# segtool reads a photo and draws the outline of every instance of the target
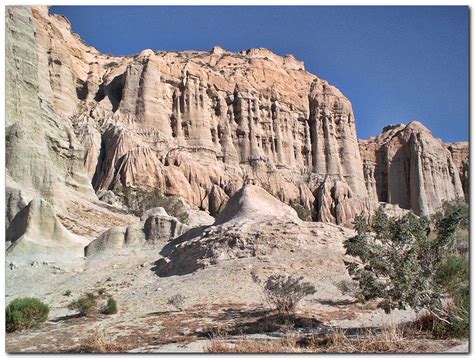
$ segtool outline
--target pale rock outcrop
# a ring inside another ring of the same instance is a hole
[[[295,210],[280,201],[260,187],[253,185],[246,185],[229,200],[225,208],[218,216],[214,225],[196,230],[192,230],[170,242],[161,252],[165,257],[157,261],[154,270],[160,276],[181,275],[191,273],[198,269],[211,265],[215,265],[222,261],[253,257],[263,258],[275,252],[283,252],[298,249],[304,249],[308,246],[325,250],[321,245],[332,238],[348,237],[354,232],[328,223],[320,223],[304,222],[299,219]]]
[[[150,190],[158,186],[165,194],[181,196],[192,206],[216,214],[227,200],[246,182],[250,181],[262,186],[270,185],[271,191],[284,193],[281,200],[295,202],[313,208],[315,193],[328,174],[348,184],[352,198],[365,202],[367,198],[360,158],[357,151],[354,117],[350,103],[335,87],[305,71],[303,63],[292,56],[278,56],[269,50],[260,48],[234,52],[215,47],[212,51],[160,52],[145,50],[133,57],[114,57],[101,54],[81,41],[71,30],[70,24],[64,17],[48,15],[44,7],[32,7],[21,10],[29,14],[28,31],[38,34],[27,41],[29,51],[34,51],[39,63],[30,73],[38,73],[39,84],[31,93],[38,93],[61,120],[70,141],[60,146],[68,148],[80,142],[80,151],[73,150],[82,169],[75,176],[92,182],[95,191],[118,190],[125,186]],[[53,177],[62,172],[53,169],[43,174],[37,170],[43,178],[51,177],[50,182],[62,182]],[[330,221],[347,224],[347,217],[330,217]],[[50,185],[54,190],[63,191],[58,185]]]
[[[140,222],[126,227],[115,227],[106,231],[98,238],[94,240],[86,247],[84,252],[85,256],[92,256],[102,252],[108,252],[123,249],[133,249],[149,247],[160,247],[166,244],[170,240],[183,234],[191,228],[181,223],[178,219],[168,215],[163,208],[154,208],[147,211],[143,214]]]
[[[97,164],[86,161],[84,143],[88,143],[87,136],[77,138],[75,124],[71,121],[83,97],[83,78],[88,75],[90,59],[99,54],[72,33],[70,23],[62,16],[49,16],[47,7],[7,6],[6,11],[6,206],[6,222],[8,232],[22,232],[25,228],[23,210],[34,210],[28,215],[45,215],[45,220],[59,221],[63,226],[61,237],[75,237],[74,233],[85,236],[85,240],[112,223],[129,223],[135,219],[128,216],[107,210],[97,199],[90,181],[90,174]],[[18,244],[11,245],[15,255],[22,253],[26,255],[35,254],[27,248],[36,247],[43,255],[48,247],[54,256],[59,251],[71,252],[73,257],[77,249],[69,247],[66,241],[56,239],[42,243],[50,238],[32,238],[29,234],[32,229],[28,229],[25,239],[14,238]],[[25,206],[32,200],[32,204],[44,199],[53,206],[39,210]],[[97,139],[90,144],[97,147]],[[35,239],[41,240],[37,246]]]
[[[6,216],[8,228],[28,202],[40,197],[52,203],[58,219],[67,230],[88,237],[97,237],[110,227],[130,227],[129,234],[110,233],[110,243],[143,242],[142,227],[137,218],[126,214],[111,195],[101,203],[95,195],[108,191],[118,194],[126,187],[152,190],[158,187],[164,194],[181,197],[192,209],[194,222],[211,224],[213,220],[206,212],[218,215],[232,196],[248,183],[263,187],[285,203],[296,203],[313,210],[315,219],[349,226],[356,213],[368,214],[383,201],[424,214],[435,210],[442,200],[463,196],[468,191],[468,161],[458,145],[445,146],[418,123],[389,129],[377,138],[361,141],[358,149],[354,114],[349,100],[335,87],[305,70],[303,63],[290,55],[280,56],[262,47],[233,53],[216,46],[210,51],[158,52],[146,50],[135,56],[121,57],[102,54],[86,44],[72,31],[70,22],[63,16],[49,15],[47,7],[6,7],[6,151],[7,205]]]
[[[6,238],[7,256],[16,257],[41,258],[55,258],[70,259],[83,257],[83,249],[90,241],[78,235],[75,235],[66,230],[57,217],[52,206],[47,202],[41,199],[33,199],[30,203],[17,214],[6,232]]]
[[[443,201],[464,198],[462,185],[457,167],[450,152],[440,139],[434,138],[429,130],[419,122],[414,121],[406,125],[387,126],[381,135],[359,142],[360,149],[364,164],[364,169],[367,189],[371,191],[370,196],[380,201],[398,205],[403,209],[412,209],[416,214],[430,215],[439,209]]]
[[[469,184],[470,186],[469,177],[470,164],[469,157],[469,142],[453,142],[451,143],[445,143],[446,147],[451,153],[454,161],[458,169],[466,202],[469,198]]]

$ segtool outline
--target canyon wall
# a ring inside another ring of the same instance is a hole
[[[164,194],[180,196],[193,207],[217,214],[229,198],[246,183],[259,185],[286,203],[299,204],[313,211],[313,220],[349,225],[356,214],[372,211],[381,200],[420,213],[432,213],[443,200],[464,196],[463,189],[468,191],[467,151],[458,144],[446,145],[433,138],[427,129],[415,123],[386,131],[380,136],[358,143],[354,113],[350,101],[335,87],[305,70],[304,63],[290,55],[280,56],[261,48],[232,53],[216,46],[210,51],[160,52],[145,50],[135,56],[119,57],[103,54],[85,43],[71,31],[71,25],[64,16],[49,15],[46,7],[6,7],[6,91],[7,225],[34,197],[42,198],[53,204],[61,224],[76,234],[96,237],[107,228],[131,223],[137,220],[99,202],[96,195],[110,190],[119,193],[127,187],[149,190],[159,187]]]
[[[459,169],[468,163],[468,151],[456,150],[456,162],[453,157],[456,146],[444,144],[440,139],[434,138],[429,130],[419,122],[414,121],[406,125],[401,124],[386,127],[381,135],[365,140],[359,141],[367,189],[371,198],[380,202],[385,202],[398,205],[403,209],[411,209],[418,215],[429,215],[435,212],[445,200],[461,199],[465,198]]]

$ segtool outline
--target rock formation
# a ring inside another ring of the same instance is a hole
[[[141,222],[124,227],[115,227],[106,231],[97,239],[91,242],[85,249],[85,256],[91,256],[102,251],[108,251],[126,248],[141,248],[153,246],[162,246],[170,240],[179,236],[189,230],[188,226],[181,223],[175,218],[168,215],[163,208],[155,208],[146,212],[141,218]]]
[[[91,196],[90,181],[95,191],[116,190],[126,186],[150,189],[159,186],[165,194],[182,196],[191,206],[216,214],[225,202],[245,183],[249,182],[264,186],[274,193],[284,193],[281,200],[295,202],[318,211],[317,215],[321,220],[347,224],[351,216],[337,217],[337,211],[328,208],[328,197],[319,202],[317,193],[327,180],[345,185],[353,202],[362,208],[369,209],[357,142],[354,117],[350,102],[335,87],[305,71],[304,64],[290,55],[281,57],[264,48],[231,53],[217,47],[211,51],[155,52],[146,49],[134,57],[115,57],[102,54],[85,44],[72,32],[69,22],[62,16],[48,15],[46,8],[10,8],[7,27],[23,26],[31,33],[27,49],[35,67],[27,70],[36,86],[29,92],[40,95],[42,106],[52,113],[40,113],[38,108],[29,117],[41,116],[58,123],[57,132],[51,131],[58,149],[47,153],[68,155],[67,173],[51,169],[40,176],[52,176],[48,182],[83,188]],[[25,186],[39,189],[65,192],[60,185],[44,185],[28,182]],[[14,170],[22,161],[15,157],[7,162],[15,181],[18,176]],[[344,207],[344,212],[350,212],[351,203],[343,199],[334,206]],[[37,174],[59,160],[45,157],[45,168],[37,168]],[[27,105],[20,102],[8,104],[7,108],[21,108]],[[15,46],[14,32],[10,31],[10,48]],[[19,86],[12,80],[10,92],[15,92]],[[13,59],[19,56],[14,50],[8,57]],[[7,127],[14,137],[15,125]],[[25,180],[34,180],[34,175],[27,175]],[[28,148],[14,139],[13,144]],[[27,130],[35,130],[32,124]],[[42,165],[38,159],[34,165]],[[20,153],[12,148],[9,152]]]
[[[299,219],[295,210],[275,198],[260,187],[253,185],[246,185],[235,194],[229,201],[225,209],[218,216],[214,225],[196,230],[190,231],[166,245],[161,252],[165,257],[157,261],[155,269],[159,276],[180,275],[190,273],[198,269],[224,261],[239,258],[257,257],[262,258],[276,252],[290,252],[290,250],[303,250],[311,245],[313,251],[317,247],[323,248],[330,237],[348,237],[353,231],[330,224],[322,223],[305,222]]]
[[[382,135],[358,142],[363,160],[367,188],[370,196],[378,201],[399,205],[403,209],[412,209],[416,214],[429,215],[439,209],[443,201],[464,198],[463,189],[458,169],[451,153],[442,141],[432,136],[430,131],[419,122],[414,121],[406,125],[398,125],[385,127]]]
[[[314,219],[349,226],[356,213],[369,213],[382,201],[423,214],[433,213],[442,200],[462,197],[468,193],[468,158],[464,144],[445,144],[433,138],[427,129],[417,122],[389,129],[380,136],[358,143],[354,116],[350,101],[335,87],[305,70],[304,63],[290,55],[280,56],[261,48],[232,53],[216,46],[210,51],[160,52],[145,50],[134,56],[120,57],[103,54],[85,43],[71,31],[71,24],[64,16],[49,15],[46,7],[11,6],[6,8],[6,225],[9,230],[17,231],[15,219],[32,200],[48,200],[64,229],[88,239],[110,236],[110,241],[126,243],[127,239],[121,228],[104,234],[109,228],[137,226],[138,218],[128,214],[116,201],[125,186],[149,191],[157,187],[165,194],[180,197],[192,207],[217,215],[228,200],[246,184],[254,184],[264,188],[283,202],[301,205],[312,210]]]
[[[83,257],[83,248],[89,241],[81,236],[70,233],[60,222],[55,214],[54,210],[49,203],[41,199],[33,199],[30,203],[17,214],[6,232],[6,239],[7,255],[32,258],[58,258],[69,259]]]
[[[445,143],[448,149],[451,153],[459,173],[465,198],[467,202],[469,198],[469,167],[470,169],[469,161],[469,142],[454,142],[452,143]]]
[[[46,7],[11,6],[6,8],[6,210],[7,240],[12,243],[6,254],[15,255],[30,253],[37,249],[39,255],[50,249],[53,256],[76,256],[77,252],[83,253],[83,247],[95,236],[111,226],[129,223],[137,220],[124,213],[109,210],[106,205],[99,203],[84,167],[84,146],[74,132],[73,124],[69,118],[76,105],[77,100],[75,71],[83,67],[90,48],[81,42],[78,37],[70,32],[70,25],[64,17],[54,16],[50,22]],[[83,238],[77,239],[77,234]]]

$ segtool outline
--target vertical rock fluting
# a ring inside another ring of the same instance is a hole
[[[439,139],[433,137],[430,131],[419,122],[415,121],[405,125],[399,125],[386,127],[381,135],[365,140],[361,140],[359,144],[364,164],[367,188],[371,191],[369,195],[380,201],[398,205],[403,209],[412,209],[415,213],[423,215],[430,215],[440,208],[443,201],[464,198],[463,188],[458,170],[451,153]]]
[[[454,142],[452,143],[445,143],[448,149],[451,153],[459,173],[466,202],[469,200],[469,170],[470,166],[469,157],[469,142]]]
[[[7,174],[22,183],[11,181],[12,195],[19,203],[28,202],[24,189],[18,196],[18,187],[61,192],[62,185],[91,192],[90,181],[96,191],[120,190],[124,185],[148,190],[158,186],[165,194],[181,196],[194,207],[217,212],[225,201],[246,182],[261,185],[286,202],[298,203],[314,210],[314,216],[320,220],[348,225],[356,213],[371,209],[375,201],[387,201],[424,214],[440,204],[434,193],[441,192],[440,198],[459,197],[460,181],[458,171],[462,162],[443,152],[447,169],[439,168],[433,158],[442,144],[433,145],[429,135],[402,135],[387,144],[375,141],[361,144],[362,160],[358,147],[354,117],[350,101],[336,88],[306,71],[303,63],[290,56],[279,56],[266,49],[231,52],[216,47],[212,51],[158,52],[146,50],[133,57],[116,57],[102,54],[82,42],[64,17],[48,15],[46,8],[9,8],[7,20],[7,129]],[[48,144],[29,151],[28,137],[44,135]],[[26,160],[25,151],[34,152],[37,157]],[[468,182],[467,171],[463,170],[463,183]]]

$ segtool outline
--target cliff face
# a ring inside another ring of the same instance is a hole
[[[91,50],[70,32],[68,23],[63,17],[49,17],[46,8],[32,8],[24,6],[6,6],[6,225],[10,232],[17,232],[21,229],[42,221],[55,223],[38,227],[36,234],[30,235],[10,235],[9,242],[16,248],[22,247],[22,252],[27,252],[29,247],[34,251],[38,245],[51,246],[50,238],[59,246],[63,245],[62,240],[80,248],[89,241],[70,235],[55,235],[63,230],[61,225],[77,234],[91,239],[111,225],[119,225],[136,220],[129,216],[112,212],[99,202],[84,167],[84,145],[74,132],[73,123],[68,119],[78,102],[76,90],[77,72],[85,69],[84,64]],[[32,245],[28,243],[29,239],[45,240]],[[22,228],[12,227],[14,222],[21,223]],[[38,199],[45,199],[52,209],[44,202]]]
[[[457,165],[450,151],[442,141],[432,136],[430,131],[419,122],[414,121],[406,125],[399,125],[386,127],[381,135],[359,142],[360,149],[363,160],[365,180],[370,197],[378,201],[397,204],[404,209],[412,209],[416,214],[429,215],[436,211],[444,200],[450,200],[464,198],[463,187],[458,169],[467,153],[457,152],[459,165]]]
[[[355,205],[363,210],[369,207],[358,149],[354,117],[350,102],[334,87],[304,70],[304,64],[290,55],[281,57],[265,49],[255,49],[239,52],[228,52],[218,47],[209,52],[193,51],[179,53],[145,50],[135,57],[114,57],[105,55],[86,45],[71,31],[69,22],[61,16],[50,16],[44,8],[23,8],[9,7],[11,27],[17,26],[18,14],[25,13],[28,23],[21,23],[32,34],[28,47],[35,67],[30,71],[35,77],[36,86],[30,93],[39,93],[42,103],[59,122],[57,132],[47,132],[58,141],[64,136],[69,156],[67,160],[45,159],[45,162],[58,162],[79,178],[89,196],[91,182],[95,191],[120,190],[125,186],[138,187],[147,190],[158,186],[167,194],[181,196],[193,206],[216,213],[225,201],[246,183],[255,183],[278,195],[283,201],[297,203],[316,210],[315,216],[324,221],[347,224]],[[28,187],[43,189],[44,184],[26,183]],[[11,108],[24,107],[21,103],[7,105]],[[16,165],[16,159],[9,161],[11,169]],[[82,161],[81,169],[70,169]],[[12,82],[12,93],[18,87]],[[36,111],[34,117],[45,116]],[[337,188],[344,188],[343,196]]]
[[[297,203],[312,209],[316,220],[348,225],[356,214],[373,209],[381,200],[420,212],[431,212],[442,199],[463,195],[460,177],[451,152],[424,130],[420,132],[409,126],[399,134],[381,136],[358,145],[354,116],[350,102],[337,88],[305,71],[303,63],[290,55],[279,56],[266,49],[252,49],[240,52],[229,52],[216,46],[212,51],[156,52],[145,50],[133,57],[116,57],[103,54],[82,42],[63,16],[49,15],[44,7],[7,7],[7,223],[34,197],[43,197],[63,210],[57,216],[72,232],[94,234],[114,225],[130,224],[130,219],[101,209],[94,192],[109,190],[119,191],[125,186],[149,190],[159,186],[165,194],[182,196],[190,205],[216,214],[226,200],[247,183],[260,185],[287,203]],[[92,226],[98,223],[101,229],[78,227],[79,223]],[[443,158],[441,163],[433,160],[440,152]],[[99,215],[82,215],[99,210]]]
[[[458,170],[460,177],[464,194],[466,201],[468,201],[469,197],[469,170],[470,166],[469,157],[469,142],[453,142],[451,143],[445,143],[445,145],[452,155],[455,164]]]

